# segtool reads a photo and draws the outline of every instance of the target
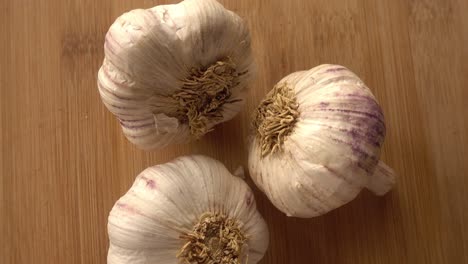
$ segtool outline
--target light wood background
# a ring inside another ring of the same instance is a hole
[[[311,219],[287,218],[272,206],[263,194],[256,189],[257,206],[268,222],[271,233],[271,246],[262,263],[294,264],[311,263],[357,263],[361,264],[400,263],[468,263],[468,62],[468,1],[463,0],[225,0],[220,2],[248,20],[260,73],[251,90],[247,107],[237,118],[219,127],[199,142],[152,152],[139,151],[123,137],[118,123],[101,103],[96,86],[96,75],[103,58],[104,34],[115,18],[125,11],[174,1],[116,0],[51,0],[47,1],[3,0],[0,4],[0,144],[1,149],[0,166],[0,263],[10,264],[49,263],[105,263],[108,243],[106,228],[108,214],[113,204],[130,186],[135,176],[148,166],[168,161],[180,155],[202,153],[223,161],[230,170],[247,163],[245,138],[247,134],[250,114],[263,95],[282,77],[291,72],[310,68],[322,63],[344,64],[362,77],[380,101],[386,115],[388,131],[382,159],[400,174],[396,190],[381,199],[365,191],[353,202],[324,216]]]

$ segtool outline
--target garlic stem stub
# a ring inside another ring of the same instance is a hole
[[[380,160],[380,150],[384,140],[386,130],[383,112],[372,93],[358,77],[345,67],[337,65],[320,65],[310,70],[292,73],[281,80],[267,95],[257,108],[253,123],[253,131],[249,145],[249,171],[254,182],[269,198],[278,209],[290,216],[307,218],[324,214],[353,200],[363,188],[367,188],[381,196],[391,189],[395,182],[394,171]]]
[[[108,221],[108,231],[110,243],[107,264],[162,263],[172,264],[181,263],[198,263],[205,264],[212,263],[229,264],[258,263],[263,256],[268,246],[269,236],[266,224],[256,208],[254,196],[251,190],[243,180],[232,175],[219,161],[203,156],[184,156],[167,163],[148,168],[138,175],[131,189],[116,202],[110,213]]]
[[[236,14],[226,9],[215,0],[186,0],[178,4],[157,6],[146,10],[138,9],[130,11],[117,18],[106,34],[104,49],[105,59],[98,73],[98,88],[104,105],[118,118],[125,136],[133,143],[143,149],[157,149],[172,144],[185,143],[202,136],[212,130],[214,126],[233,118],[241,109],[244,103],[248,83],[252,80],[255,74],[255,67],[251,50],[251,41],[249,31],[243,20]]]

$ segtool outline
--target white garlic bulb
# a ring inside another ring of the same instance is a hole
[[[186,0],[178,4],[157,6],[146,10],[141,9],[133,10],[120,16],[112,25],[106,35],[105,44],[105,58],[98,74],[98,87],[103,103],[119,120],[125,135],[131,142],[144,149],[152,149],[161,148],[172,143],[183,143],[199,138],[213,129],[215,125],[233,118],[240,110],[244,103],[247,84],[253,78],[255,69],[251,51],[249,30],[243,20],[214,0]]]
[[[138,175],[131,189],[117,201],[109,215],[108,230],[110,242],[108,257],[108,264],[133,264],[212,263],[229,264],[256,263],[263,257],[268,245],[269,237],[266,223],[256,209],[255,201],[252,191],[242,179],[231,175],[227,169],[218,161],[204,156],[186,156],[165,164],[148,168]]]
[[[270,92],[257,109],[254,121],[254,134],[250,140],[249,153],[249,171],[255,183],[269,198],[276,207],[289,216],[304,217],[313,217],[323,214],[344,204],[355,198],[364,186],[379,195],[383,195],[393,187],[395,179],[391,169],[380,160],[380,151],[385,135],[385,126],[383,113],[372,93],[359,78],[345,67],[336,65],[321,65],[310,70],[293,73],[282,79]]]

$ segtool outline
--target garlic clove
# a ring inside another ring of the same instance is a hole
[[[233,253],[233,263],[249,258],[247,263],[257,263],[263,256],[268,245],[268,231],[265,222],[256,209],[253,193],[244,181],[230,174],[220,162],[204,156],[189,156],[179,158],[171,162],[146,169],[138,176],[129,191],[117,201],[109,215],[108,229],[110,244],[108,255],[108,263],[178,263],[184,259],[190,260],[190,247],[205,247],[207,254],[215,258],[224,251]],[[218,241],[219,236],[222,236],[219,230],[224,230],[227,240]],[[205,235],[207,239],[194,241],[190,240],[199,235]],[[204,233],[202,226],[215,233]],[[197,254],[195,249],[192,253]]]
[[[356,75],[344,67],[337,65],[321,65],[310,70],[293,73],[282,79],[268,95],[258,108],[254,122],[254,132],[249,147],[249,171],[255,183],[269,198],[275,206],[289,216],[310,217],[321,215],[342,205],[355,198],[362,188],[366,187],[381,195],[390,190],[394,183],[394,172],[379,160],[380,151],[385,135],[385,125],[383,113],[372,93]]]
[[[175,5],[163,5],[144,10],[140,9],[130,11],[117,18],[108,31],[104,47],[106,57],[98,74],[98,87],[104,105],[120,120],[124,134],[131,142],[144,149],[158,149],[170,144],[184,143],[201,137],[210,131],[218,124],[233,118],[244,105],[247,84],[252,80],[256,71],[251,51],[249,31],[242,19],[213,0],[187,0]],[[160,119],[161,114],[173,119],[170,123],[168,118]],[[146,123],[132,124],[143,119]],[[146,122],[151,119],[155,122]],[[178,124],[173,124],[176,119]]]

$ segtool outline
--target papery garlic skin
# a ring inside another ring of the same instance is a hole
[[[185,156],[165,164],[150,167],[139,174],[130,190],[117,201],[109,215],[108,230],[110,242],[108,257],[108,264],[148,264],[152,263],[169,264],[179,263],[178,254],[186,242],[181,237],[185,234],[190,233],[201,216],[206,213],[219,213],[223,214],[239,223],[240,229],[247,238],[246,244],[243,245],[242,261],[249,261],[240,263],[257,263],[263,256],[267,248],[269,237],[266,223],[256,209],[255,201],[252,191],[242,179],[231,175],[227,169],[218,161],[204,156]]]
[[[247,84],[254,78],[255,67],[251,51],[249,30],[243,20],[214,0],[186,0],[178,4],[157,6],[146,10],[141,9],[133,10],[122,15],[113,23],[106,35],[104,48],[105,58],[98,74],[98,87],[103,103],[119,120],[125,135],[131,142],[144,149],[158,149],[170,144],[183,143],[200,137],[211,130],[215,125],[233,118],[241,109],[244,103]],[[185,113],[188,108],[178,95],[184,88],[191,87],[200,93],[192,98],[201,100],[193,113]],[[208,82],[202,87],[194,87],[194,76],[198,76]],[[198,123],[193,126],[188,122],[194,118]],[[225,86],[225,91],[213,91],[214,88],[218,90]],[[217,74],[227,74],[222,79]],[[214,69],[214,73],[206,73]],[[204,92],[205,88],[211,91]]]
[[[260,127],[263,122],[274,120],[275,116],[267,116],[256,121],[256,126],[249,145],[249,169],[252,179],[278,209],[290,216],[303,217],[312,217],[324,214],[354,199],[363,187],[367,187],[379,195],[383,195],[393,187],[395,180],[392,170],[379,160],[386,129],[383,113],[373,94],[357,76],[345,67],[337,65],[321,65],[308,71],[296,72],[285,77],[274,87],[289,87],[293,93],[294,101],[289,117],[297,114],[289,132],[273,134],[270,138],[260,137]],[[269,102],[264,101],[258,111],[271,112]],[[271,142],[272,138],[282,143],[265,147],[265,142]],[[286,98],[276,94],[281,102]],[[272,98],[271,92],[267,97]]]

